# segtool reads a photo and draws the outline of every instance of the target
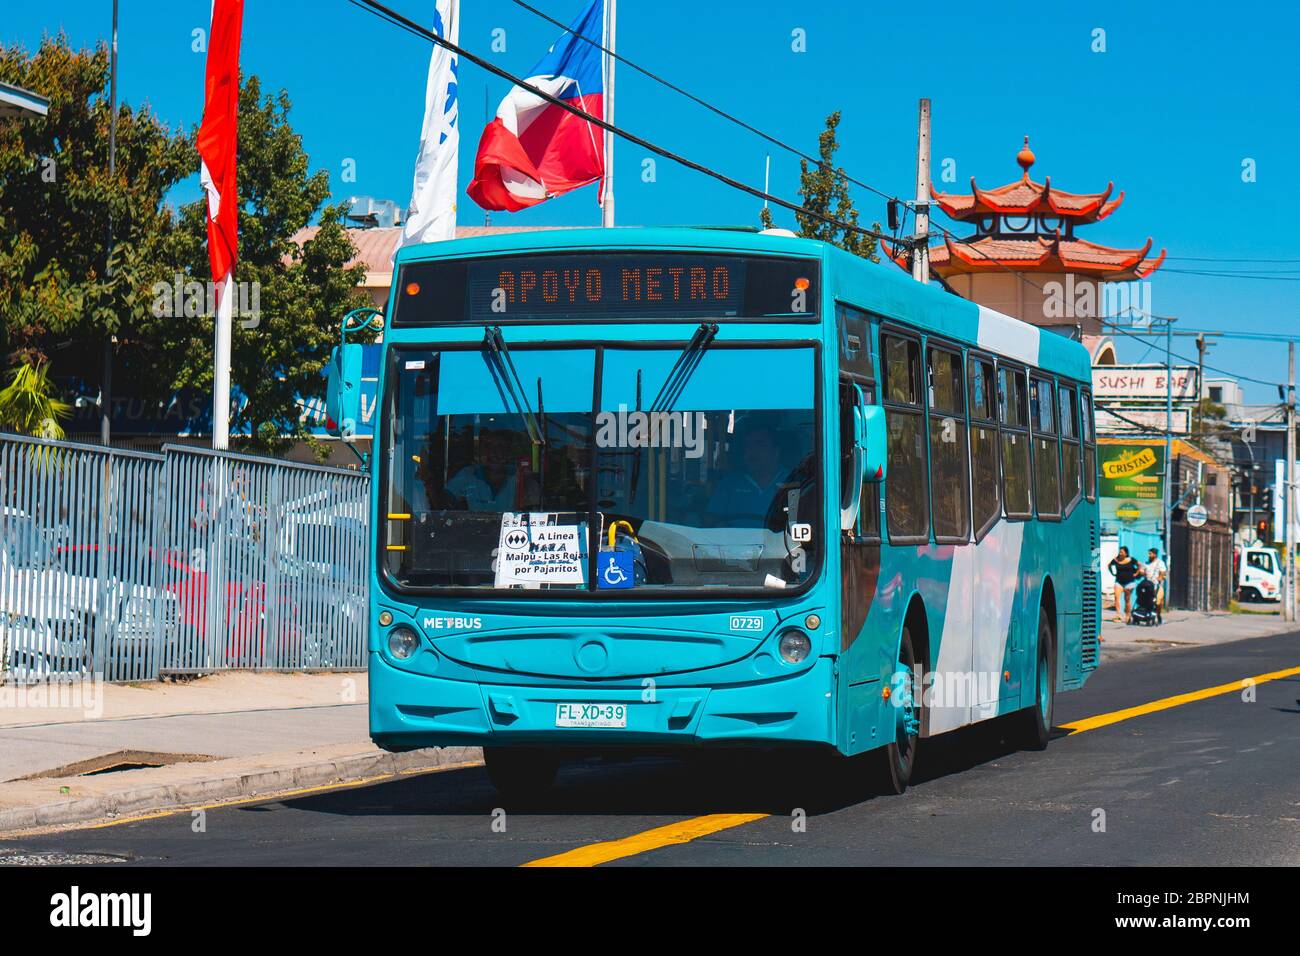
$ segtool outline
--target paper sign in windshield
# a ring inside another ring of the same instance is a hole
[[[507,512],[502,516],[495,583],[496,587],[540,588],[543,584],[560,585],[582,585],[585,580],[584,534],[581,525],[559,523],[556,514]]]

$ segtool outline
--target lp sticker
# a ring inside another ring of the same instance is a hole
[[[790,526],[790,535],[793,541],[800,543],[805,543],[811,541],[812,537],[812,526],[808,523],[795,523]]]
[[[634,584],[634,572],[633,553],[629,551],[622,552],[606,551],[598,555],[598,587],[604,589],[617,589],[632,588]]]

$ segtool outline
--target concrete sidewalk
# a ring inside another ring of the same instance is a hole
[[[0,688],[0,782],[38,774],[123,750],[222,758],[345,743],[368,744],[366,675],[362,674],[294,674],[229,672],[186,682],[126,685],[93,683]]]
[[[396,756],[375,748],[368,736],[366,675],[362,673],[298,674],[232,672],[184,682],[128,685],[97,684],[0,687],[0,832],[92,821],[201,803],[226,801],[475,762],[482,757],[477,749],[424,750]]]
[[[1217,644],[1292,631],[1300,628],[1283,620],[1279,613],[1194,612],[1174,609],[1165,612],[1160,626],[1136,626],[1115,622],[1113,609],[1103,607],[1101,658],[1103,664],[1138,654],[1180,647]]]

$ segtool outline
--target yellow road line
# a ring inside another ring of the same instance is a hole
[[[713,814],[694,818],[642,832],[622,839],[578,847],[570,851],[522,864],[526,867],[590,867],[653,850],[661,847],[686,843],[701,837],[762,819],[770,815],[763,813],[734,814]]]
[[[1239,691],[1252,684],[1259,684],[1300,674],[1300,666],[1240,680],[1188,693],[1165,698],[1145,704],[1088,718],[1069,724],[1058,725],[1073,734],[1103,727],[1136,717],[1168,709],[1192,702]]]

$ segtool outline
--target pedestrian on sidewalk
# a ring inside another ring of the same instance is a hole
[[[1157,621],[1161,622],[1165,604],[1166,584],[1168,571],[1167,566],[1160,557],[1157,549],[1151,548],[1148,552],[1148,560],[1143,570],[1146,577],[1156,585],[1156,599]]]
[[[1140,575],[1140,566],[1130,555],[1127,546],[1120,546],[1116,556],[1108,565],[1108,569],[1115,579],[1114,593],[1115,597],[1116,622],[1125,623],[1132,610],[1133,593]]]

